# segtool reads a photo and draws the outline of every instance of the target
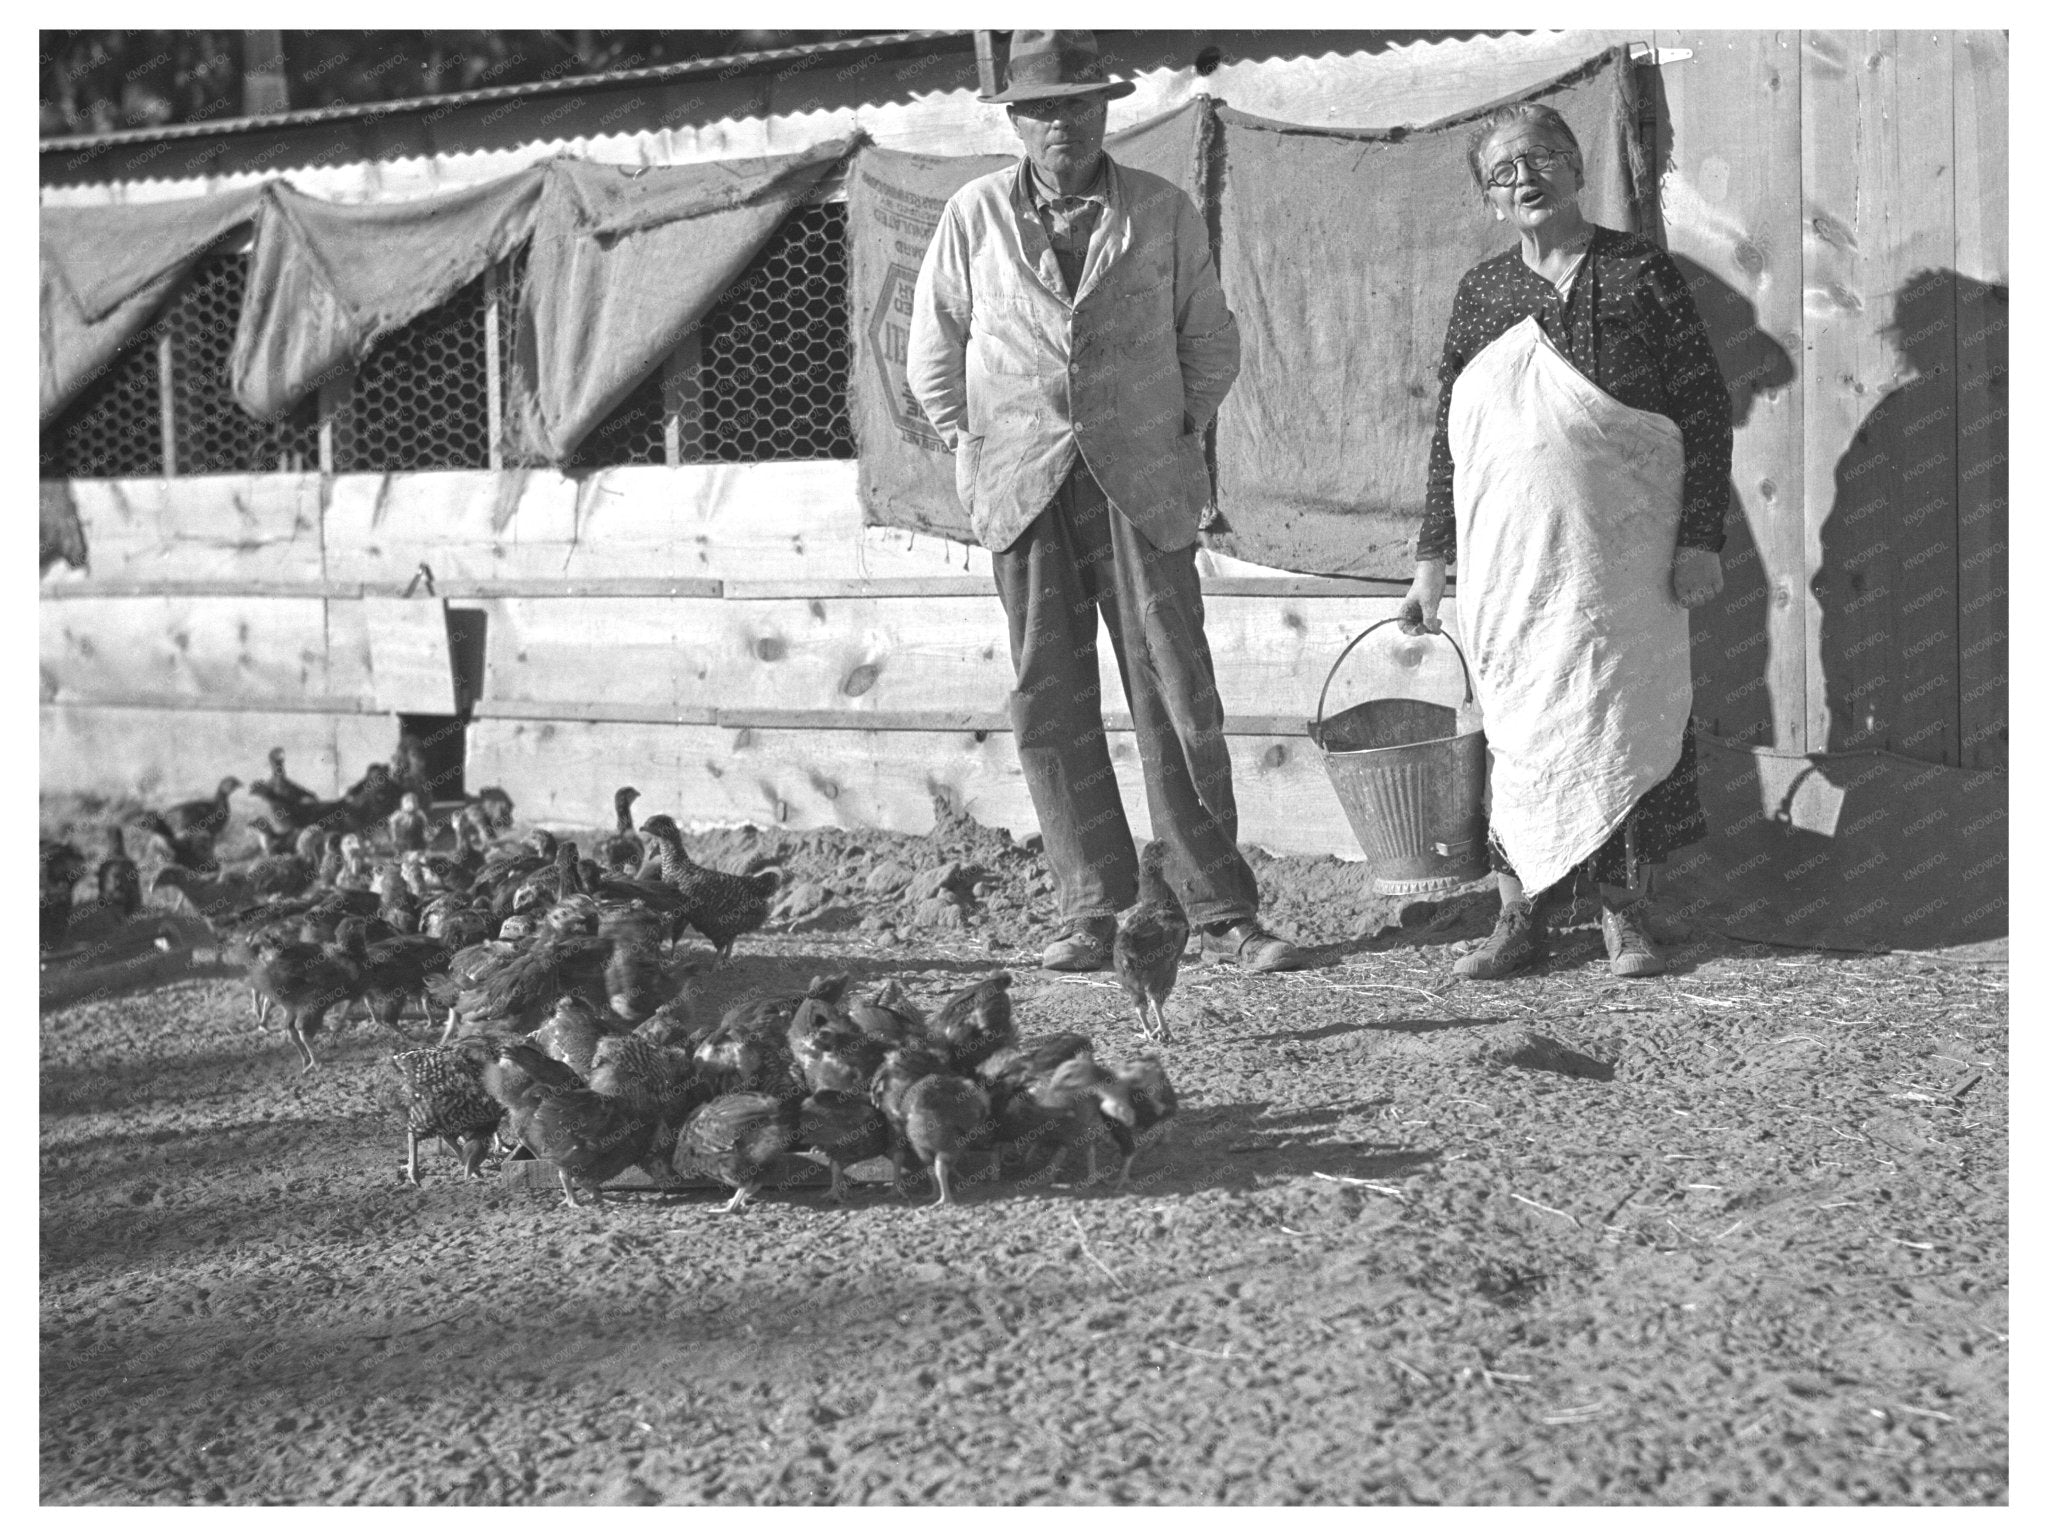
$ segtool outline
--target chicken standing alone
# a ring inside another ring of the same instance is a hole
[[[1158,838],[1147,844],[1140,858],[1139,904],[1124,917],[1117,930],[1112,955],[1114,974],[1137,1014],[1141,1034],[1165,1043],[1172,1039],[1163,1004],[1173,989],[1190,930],[1186,915],[1165,875],[1166,844]]]
[[[317,1063],[310,1042],[332,1008],[361,995],[367,957],[362,918],[348,918],[341,923],[336,941],[328,944],[262,943],[247,972],[251,987],[286,1011],[288,1032],[303,1060],[302,1071],[310,1071]]]
[[[707,868],[694,863],[684,849],[677,824],[668,815],[656,815],[643,822],[641,831],[656,842],[662,880],[684,898],[688,922],[713,944],[719,963],[729,961],[735,940],[760,928],[766,922],[771,900],[780,883],[780,871],[771,868],[745,876]]]

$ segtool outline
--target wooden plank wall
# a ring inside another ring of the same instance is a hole
[[[1657,32],[1657,46],[1693,51],[1660,71],[1660,210],[1669,247],[1687,269],[1733,386],[1738,419],[1723,600],[1694,618],[1696,711],[1724,736],[1798,752],[1880,746],[1931,762],[2002,768],[2006,760],[2006,37],[1996,32]]]

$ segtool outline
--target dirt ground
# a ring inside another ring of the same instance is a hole
[[[1183,1106],[1169,1138],[1147,1145],[1128,1190],[974,1183],[958,1208],[899,1203],[872,1185],[839,1210],[807,1188],[722,1216],[716,1193],[624,1193],[580,1211],[510,1180],[464,1185],[446,1150],[425,1151],[422,1187],[402,1182],[403,1128],[378,1101],[395,1038],[359,1020],[334,1033],[321,1070],[301,1077],[282,1033],[255,1027],[243,988],[225,973],[52,1009],[41,1018],[40,1487],[45,1503],[929,1502],[1546,1504],[2003,1503],[2008,1493],[2007,1004],[2003,966],[1796,953],[1683,934],[1674,975],[1611,979],[1592,928],[1567,933],[1541,972],[1506,985],[1456,982],[1450,960],[1492,921],[1488,893],[1423,907],[1371,898],[1356,865],[1259,860],[1270,921],[1311,947],[1315,969],[1256,979],[1214,964],[1183,969],[1167,1063]],[[1112,981],[1036,969],[1053,908],[1042,865],[995,834],[941,840],[827,832],[691,839],[717,863],[773,849],[818,908],[803,922],[742,941],[734,965],[696,984],[703,1011],[837,967],[929,996],[997,965],[1012,968],[1022,1030],[1084,1029],[1112,1062],[1142,1046]],[[947,860],[980,865],[982,898],[959,920],[869,884]]]

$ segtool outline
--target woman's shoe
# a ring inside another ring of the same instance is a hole
[[[1642,920],[1643,903],[1639,901],[1624,907],[1603,906],[1601,926],[1611,972],[1618,977],[1646,977],[1664,973],[1668,966],[1652,944]]]
[[[1496,980],[1526,969],[1544,957],[1548,950],[1546,922],[1534,902],[1526,898],[1503,906],[1492,933],[1481,948],[1458,959],[1453,968],[1456,975],[1467,979]]]

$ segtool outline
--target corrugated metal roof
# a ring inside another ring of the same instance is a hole
[[[47,138],[39,141],[39,153],[65,153],[89,149],[283,129],[497,101],[723,73],[746,73],[807,58],[869,51],[929,40],[973,37],[972,29],[899,32],[687,61],[639,69],[563,77],[552,80],[369,103],[349,103],[264,116],[168,124],[147,128]]]

